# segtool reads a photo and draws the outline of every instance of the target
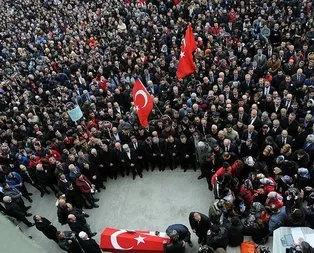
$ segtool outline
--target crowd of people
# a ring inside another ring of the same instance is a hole
[[[199,179],[206,178],[209,190],[213,191],[216,200],[209,212],[210,225],[239,226],[257,242],[265,242],[269,234],[281,225],[314,227],[314,166],[314,144],[313,123],[314,101],[314,27],[312,2],[308,0],[263,1],[243,0],[196,0],[192,1],[152,0],[118,0],[114,1],[86,0],[0,0],[0,171],[2,211],[32,227],[43,219],[35,215],[33,224],[26,217],[31,216],[23,198],[32,203],[31,195],[24,183],[30,184],[40,191],[41,197],[52,192],[59,198],[58,217],[61,224],[68,224],[73,232],[48,233],[63,249],[74,252],[69,244],[65,247],[62,241],[78,247],[71,238],[76,235],[83,244],[93,236],[81,208],[97,208],[95,194],[105,188],[106,180],[129,176],[134,180],[143,177],[143,170],[192,169],[201,171]],[[176,72],[182,40],[188,23],[192,25],[197,46],[194,56],[197,71],[183,80],[177,80]],[[143,128],[139,124],[132,99],[132,84],[139,78],[153,98],[154,107],[149,117],[149,128]],[[78,121],[72,121],[67,111],[77,106],[81,108],[84,116]],[[198,234],[201,244],[213,246],[208,236]],[[224,229],[214,226],[210,237]]]

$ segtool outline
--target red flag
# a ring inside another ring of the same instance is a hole
[[[169,238],[165,233],[161,231],[159,235],[155,235],[155,232],[145,231],[128,231],[123,229],[119,229],[113,228],[108,227],[102,232],[100,240],[100,248],[103,250],[112,252],[117,253],[117,252],[126,251],[129,253],[164,253],[163,241],[169,242]]]
[[[177,73],[176,74],[178,79],[181,79],[190,74],[194,72],[195,72],[196,68],[194,63],[193,60],[193,51],[195,51],[197,47],[191,25],[189,24],[186,31],[185,37],[181,46],[181,50],[180,57],[177,69]]]
[[[148,117],[153,107],[153,100],[152,98],[140,80],[136,80],[133,89],[132,93],[133,97],[133,101],[135,106],[140,123],[143,127],[148,127]]]
[[[175,0],[173,1],[174,5],[178,5],[179,4],[181,0]]]

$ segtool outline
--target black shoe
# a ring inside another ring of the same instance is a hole
[[[95,233],[91,233],[91,237],[92,237],[98,234],[96,233],[98,232],[93,232]]]
[[[40,197],[42,198],[43,197],[45,193],[43,192],[41,192]]]
[[[184,172],[188,171],[186,170],[188,169],[184,169]]]
[[[35,224],[35,223],[31,223],[26,225],[29,227],[33,227]]]
[[[123,179],[125,176],[123,173],[122,175]]]
[[[98,202],[99,200],[100,199],[96,198],[95,197],[94,202]]]
[[[136,177],[136,176],[134,174],[133,179],[134,181]]]
[[[138,175],[141,177],[139,178],[143,178],[143,175],[142,174]]]
[[[85,218],[91,217],[86,213],[82,214],[85,216],[83,217],[87,217]]]
[[[33,202],[31,198],[27,198],[27,199],[31,204]]]
[[[200,244],[201,243],[201,239],[199,238],[198,240],[198,244]]]
[[[50,192],[50,191],[47,190],[45,191],[49,196]]]
[[[114,180],[117,180],[117,176],[114,176]]]
[[[193,247],[193,243],[191,242],[192,241],[188,242],[188,245],[192,248]]]
[[[197,179],[199,180],[205,177],[206,176],[200,175]]]
[[[98,208],[100,206],[96,204],[93,205],[94,208]]]
[[[33,215],[30,213],[26,213],[26,215],[24,216],[29,217]]]
[[[93,207],[94,206],[87,205],[86,204],[85,209],[92,209]]]
[[[103,184],[102,189],[104,189],[105,191],[106,187],[105,184],[104,186]]]
[[[27,206],[25,207],[27,211],[28,210],[32,207],[30,206]]]
[[[32,193],[28,193],[29,196],[32,196],[34,194]]]
[[[197,169],[196,168],[192,169],[196,172]]]

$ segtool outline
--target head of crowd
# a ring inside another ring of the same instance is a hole
[[[268,229],[272,232],[279,225],[301,226],[310,224],[314,229],[314,136],[313,132],[314,100],[314,27],[312,1],[304,0],[271,1],[239,0],[230,1],[214,0],[175,1],[169,0],[105,1],[53,0],[2,0],[0,11],[0,177],[3,188],[14,186],[16,176],[38,188],[42,196],[48,192],[48,186],[57,194],[64,194],[74,189],[84,196],[83,207],[87,203],[92,207],[96,206],[91,195],[100,190],[107,179],[130,174],[142,177],[142,170],[189,169],[201,169],[200,179],[205,177],[219,202],[217,206],[229,217],[236,216],[248,219],[250,225],[259,227],[268,223],[273,215],[285,211],[284,221],[275,223]],[[188,24],[192,25],[197,47],[193,55],[197,71],[184,79],[176,79],[176,72],[182,41]],[[132,98],[132,89],[135,79],[140,79],[153,99],[154,106],[149,116],[149,128],[140,125]],[[77,121],[72,121],[67,111],[79,106],[84,115]],[[19,190],[26,196],[25,189],[20,186]],[[86,193],[86,183],[90,190]]]

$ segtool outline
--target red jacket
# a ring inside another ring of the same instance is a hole
[[[46,160],[49,164],[49,158],[51,157],[55,157],[56,160],[60,161],[62,157],[61,156],[59,152],[55,150],[50,150],[50,153],[48,154],[46,154]]]
[[[84,193],[91,193],[92,185],[92,184],[83,174],[83,180],[80,180],[78,177],[76,180],[76,185],[81,192]]]
[[[248,206],[252,206],[252,205],[254,201],[255,195],[254,196],[254,191],[249,191],[251,190],[247,189],[243,184],[240,190],[240,195],[243,199],[247,207]]]

